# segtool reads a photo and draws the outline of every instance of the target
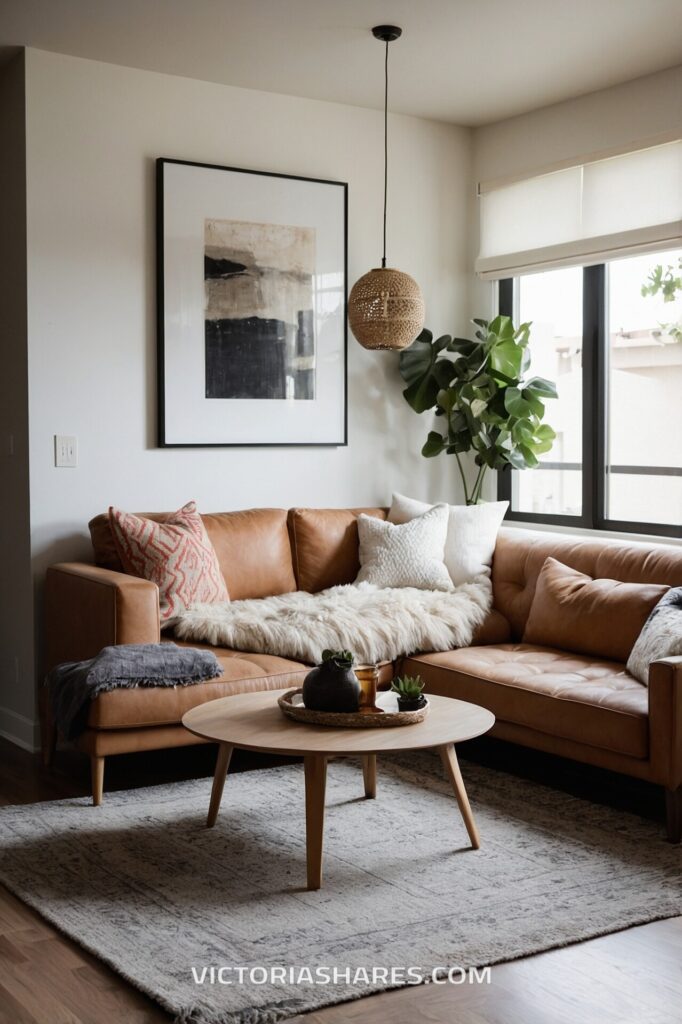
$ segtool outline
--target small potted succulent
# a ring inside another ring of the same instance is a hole
[[[422,692],[425,684],[420,676],[413,677],[407,676],[399,676],[394,679],[391,685],[391,691],[397,694],[398,704],[399,711],[413,711],[418,710],[425,706],[426,702],[426,698]]]
[[[322,654],[322,662],[308,673],[304,681],[302,695],[304,704],[307,709],[319,711],[349,713],[358,711],[360,702],[361,686],[353,670],[354,656],[350,651],[325,650]]]

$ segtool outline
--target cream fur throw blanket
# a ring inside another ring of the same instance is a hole
[[[475,628],[484,620],[492,602],[492,589],[489,577],[479,576],[473,581],[456,587],[450,591],[428,591],[411,588],[383,589],[367,583],[337,586],[313,595],[301,591],[273,597],[212,604],[196,604],[180,615],[175,627],[175,635],[182,640],[199,641],[236,650],[275,655],[314,664],[319,663],[324,649],[346,649],[352,651],[360,664],[388,661],[419,651],[442,651],[470,644]]]

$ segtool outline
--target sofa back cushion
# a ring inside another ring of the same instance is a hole
[[[493,562],[492,575],[495,608],[510,622],[513,640],[522,639],[535,593],[538,578],[546,559],[550,556],[564,564],[595,579],[607,579],[630,583],[645,583],[672,586],[682,585],[682,547],[570,537],[563,535],[502,528],[499,533]]]
[[[315,593],[335,585],[353,583],[360,569],[357,518],[360,513],[385,519],[388,511],[384,508],[333,509],[316,509],[297,508],[290,510],[288,519],[295,574],[299,590]]]
[[[287,511],[280,509],[254,509],[234,512],[202,514],[201,518],[214,548],[231,600],[269,596],[290,592],[296,589],[291,549],[287,527]],[[112,535],[107,513],[94,518],[89,525],[96,565],[124,572]],[[138,513],[144,517],[163,522],[168,513]]]
[[[664,585],[645,583],[629,583],[602,578],[594,579],[548,556],[541,570],[523,637],[524,642],[598,657],[625,663],[650,613],[669,589]]]

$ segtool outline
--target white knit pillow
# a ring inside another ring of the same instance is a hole
[[[457,585],[467,582],[482,574],[489,574],[498,532],[508,506],[508,501],[496,502],[487,502],[471,506],[448,506],[449,518],[445,548],[444,560],[453,583]],[[394,493],[387,521],[397,524],[407,523],[435,506]]]
[[[397,525],[363,514],[358,515],[360,571],[355,582],[367,582],[382,588],[412,587],[425,590],[452,590],[453,585],[443,560],[448,521],[448,505],[440,504],[405,525]]]

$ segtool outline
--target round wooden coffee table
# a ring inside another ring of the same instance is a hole
[[[376,754],[437,747],[451,783],[473,848],[479,848],[480,840],[463,782],[453,744],[484,734],[496,721],[491,712],[474,704],[440,696],[429,695],[430,711],[425,721],[408,726],[359,729],[330,728],[299,723],[285,717],[276,703],[285,689],[230,696],[205,703],[190,710],[183,717],[183,724],[191,733],[220,744],[207,819],[207,827],[215,825],[232,751],[235,747],[260,752],[304,757],[305,782],[307,875],[307,889],[315,890],[321,888],[324,810],[327,758],[338,755],[362,756],[365,796],[373,799],[376,794]]]

